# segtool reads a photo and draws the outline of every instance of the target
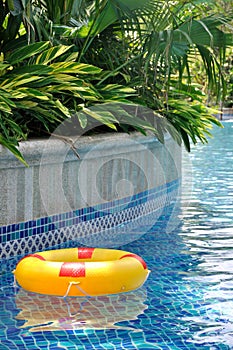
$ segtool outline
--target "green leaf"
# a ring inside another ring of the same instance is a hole
[[[0,88],[1,87],[5,89],[13,88],[14,89],[21,85],[23,85],[27,84],[31,82],[37,82],[43,78],[39,76],[27,76],[25,75],[23,79],[22,76],[17,76],[16,78],[12,79],[7,79],[0,84]]]
[[[32,81],[30,85],[30,86],[34,88],[38,88],[39,90],[39,88],[48,87],[51,85],[49,84],[54,84],[58,82],[54,76],[42,76],[37,79],[33,80]]]
[[[1,75],[0,73],[1,76],[2,72],[6,71],[7,69],[8,68],[12,65],[0,62],[0,71]]]
[[[85,113],[85,115],[89,116],[96,120],[102,124],[103,124],[114,130],[117,130],[116,125],[115,127],[114,123],[118,123],[116,118],[111,114],[107,112],[105,112],[99,113],[99,112],[92,109],[89,109],[85,107],[84,106],[81,112],[78,112],[78,116],[82,116],[80,117],[83,118],[85,117],[81,114],[84,113]]]
[[[100,90],[105,91],[106,91],[110,93],[111,92],[115,93],[116,92],[127,94],[135,94],[135,89],[132,88],[127,86],[123,86],[118,84],[108,84],[105,86]]]
[[[24,46],[15,50],[8,56],[7,57],[7,61],[12,65],[13,65],[33,56],[41,52],[42,52],[50,46],[50,43],[48,42],[40,42],[32,44],[31,44],[27,46]]]
[[[87,127],[88,119],[86,114],[81,112],[77,112],[79,113],[76,113],[76,117],[77,116],[79,121],[82,128],[85,129]]]
[[[7,0],[7,4],[9,8],[10,11],[14,11],[14,0]]]
[[[29,88],[24,87],[26,88],[21,88],[21,89],[17,91],[23,94],[24,92],[27,97],[31,97],[44,101],[48,101],[51,97],[51,95],[44,93],[37,89]]]
[[[36,64],[41,64],[46,65],[50,62],[54,60],[58,57],[59,57],[69,50],[73,46],[69,46],[61,45],[60,46],[56,46],[51,48],[47,50],[43,50],[43,52],[39,55],[37,57],[35,61]]]
[[[10,93],[6,93],[4,90],[3,92],[0,88],[0,102],[3,101],[1,102],[7,103],[10,107],[15,108],[15,103],[16,102],[12,101],[12,97]]]
[[[5,138],[0,134],[0,144],[1,144],[7,148],[8,148],[10,152],[12,152],[17,159],[21,161],[24,165],[28,167],[28,165],[26,161],[21,153],[17,148],[14,143],[13,143]]]
[[[12,110],[10,106],[6,102],[2,101],[0,101],[0,111],[2,111],[6,113],[12,114]]]
[[[25,93],[20,92],[22,91],[16,90],[12,90],[10,91],[12,98],[17,99],[22,99],[27,97],[27,94]]]
[[[54,70],[54,72],[70,73],[84,75],[93,75],[98,74],[103,70],[99,68],[92,65],[80,63],[72,62],[59,62],[51,64],[51,66]]]
[[[67,117],[70,118],[72,117],[68,108],[64,105],[57,99],[58,100],[54,101],[55,106]]]
[[[14,67],[13,71],[9,72],[11,73],[13,77],[17,75],[31,74],[36,75],[46,75],[52,72],[53,70],[51,66],[48,66],[40,64],[27,64],[29,65],[25,65],[18,67]]]
[[[24,100],[18,101],[17,102],[17,108],[33,110],[38,104],[38,103],[34,101],[28,100],[22,99]]]

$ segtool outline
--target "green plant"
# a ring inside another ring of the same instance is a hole
[[[223,125],[213,116],[218,113],[218,111],[208,107],[202,102],[203,94],[199,87],[194,85],[191,87],[185,84],[179,84],[177,89],[175,89],[176,82],[173,82],[173,88],[169,92],[169,108],[165,108],[162,112],[181,136],[187,151],[191,150],[190,140],[195,145],[199,141],[206,144],[208,141],[208,137],[211,137],[211,129],[214,124],[220,127]]]
[[[9,90],[1,102],[1,143],[7,146],[19,157],[16,146],[17,140],[25,138],[37,127],[38,136],[45,131],[51,132],[56,125],[66,118],[76,115],[83,128],[94,118],[113,129],[117,129],[117,125],[128,124],[143,132],[148,129],[154,131],[161,141],[163,131],[169,129],[169,123],[178,131],[172,134],[180,143],[180,137],[190,151],[190,138],[195,144],[199,138],[204,143],[212,123],[218,123],[204,105],[204,100],[198,89],[192,87],[192,65],[196,58],[200,57],[203,63],[208,83],[208,89],[218,96],[225,90],[225,81],[221,69],[227,45],[232,45],[232,35],[223,29],[229,25],[229,18],[220,13],[203,18],[203,6],[209,6],[211,1],[198,2],[139,0],[98,1],[90,0],[51,0],[47,1],[37,0],[14,1],[0,0],[0,9],[3,9],[0,20],[1,70],[1,87],[5,92],[5,84]],[[95,103],[108,103],[109,101],[139,104],[149,108],[154,112],[139,119],[133,108],[131,116],[127,111],[123,111],[124,118],[118,120],[114,112],[102,109],[99,113]],[[10,24],[13,19],[17,19],[17,28],[13,30]],[[89,67],[84,75],[80,67]],[[156,124],[158,115],[162,123]],[[54,109],[52,114],[48,113],[52,106]],[[22,93],[17,97],[16,89]],[[20,44],[21,48],[13,51]],[[90,111],[89,106],[96,106]],[[49,41],[52,47],[47,46]]]
[[[102,22],[94,27],[98,29],[98,36],[94,36],[95,30],[90,31],[92,35],[86,35],[84,49],[78,36],[76,45],[81,49],[81,59],[86,62],[92,62],[93,58],[98,65],[110,72],[104,79],[108,79],[112,82],[118,81],[137,90],[137,97],[133,98],[134,102],[147,106],[161,115],[166,117],[180,134],[187,149],[190,150],[190,139],[195,144],[199,138],[202,142],[206,142],[213,124],[221,125],[213,116],[213,110],[207,108],[205,104],[208,97],[201,93],[202,86],[193,88],[192,69],[194,63],[197,59],[202,62],[203,74],[206,84],[206,91],[215,96],[218,102],[225,93],[225,79],[222,69],[226,47],[232,44],[232,34],[222,29],[226,27],[232,29],[229,18],[221,13],[203,17],[203,9],[211,5],[211,1],[205,1],[202,5],[181,2],[141,1],[141,8],[135,11],[119,5],[118,14],[121,20],[105,27],[102,32]],[[92,11],[93,22],[98,23],[98,16],[94,16]],[[121,73],[115,77],[114,73]]]
[[[223,100],[223,107],[232,108],[233,106],[233,50],[229,50],[228,53],[226,62],[223,69],[224,71],[226,83],[226,94]]]
[[[159,132],[146,120],[140,119],[135,112],[138,106],[134,105],[132,99],[136,91],[129,87],[117,84],[96,84],[104,79],[105,72],[93,65],[76,62],[78,53],[72,52],[72,46],[59,45],[51,46],[49,42],[39,42],[22,47],[9,54],[7,60],[0,65],[0,143],[6,147],[20,160],[26,165],[24,158],[17,148],[18,141],[24,140],[33,135],[45,135],[50,134],[62,123],[67,120],[76,120],[78,131],[84,133],[97,123],[104,125],[116,131],[127,124],[144,133],[148,130],[153,131],[162,142],[164,132]],[[166,121],[161,119],[161,124],[166,131]]]
[[[90,111],[88,107],[96,103],[119,102],[125,102],[135,91],[129,88],[114,84],[108,86],[108,95],[105,91],[107,86],[102,86],[94,87],[93,82],[100,80],[102,76],[102,70],[96,66],[76,62],[77,53],[69,52],[73,47],[61,45],[52,47],[49,42],[38,42],[18,49],[8,56],[7,61],[1,63],[0,68],[0,142],[14,153],[16,157],[25,162],[22,156],[16,148],[19,140],[27,139],[28,135],[33,133],[42,135],[46,132],[50,133],[61,123],[67,118],[71,118],[77,112],[83,110],[88,115],[90,119],[95,119],[111,128],[116,129],[115,124],[119,122],[108,114],[108,118],[103,114],[98,114]],[[76,114],[79,119],[79,123],[83,126],[87,124],[81,117],[81,114]],[[66,59],[62,59],[66,53]]]

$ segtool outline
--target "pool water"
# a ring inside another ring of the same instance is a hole
[[[11,272],[18,259],[12,259],[2,263],[0,279],[0,350],[27,349],[49,349],[53,350],[64,349],[127,349],[160,349],[164,350],[197,349],[205,350],[226,349],[233,349],[233,122],[224,122],[224,129],[215,128],[213,133],[215,137],[206,145],[198,145],[188,158],[184,157],[183,195],[181,201],[182,207],[173,223],[174,231],[167,233],[167,214],[162,216],[154,227],[146,226],[138,228],[144,233],[140,239],[119,248],[130,251],[142,256],[151,271],[150,275],[145,285],[136,291],[118,295],[88,298],[64,298],[38,295],[26,292],[13,284],[13,277]]]

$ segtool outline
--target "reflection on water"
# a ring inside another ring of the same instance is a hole
[[[54,296],[35,294],[20,289],[15,298],[16,306],[20,311],[15,319],[26,321],[21,328],[29,327],[30,332],[41,331],[74,330],[83,329],[118,329],[122,328],[116,324],[120,322],[134,320],[148,308],[145,302],[147,296],[146,289],[140,287],[140,290],[123,294],[106,296],[101,296],[88,298],[84,297],[78,298],[61,298]]]
[[[199,330],[194,332],[190,341],[196,344],[211,343],[213,344],[218,343],[227,344],[231,350],[233,347],[233,256],[232,252],[233,246],[233,237],[232,230],[227,228],[223,229],[202,230],[198,231],[191,237],[184,235],[183,237],[190,249],[191,256],[201,255],[201,259],[195,271],[190,271],[188,276],[184,278],[190,284],[199,284],[202,294],[202,302],[196,305],[196,312],[182,319],[190,325],[194,325]]]
[[[215,129],[215,138],[206,146],[199,145],[190,156],[192,165],[192,177],[186,177],[184,192],[192,186],[192,192],[188,206],[186,205],[183,210],[183,221],[182,232],[179,234],[189,251],[190,257],[199,257],[200,261],[194,270],[190,270],[184,280],[193,285],[198,284],[202,293],[202,300],[195,305],[195,312],[182,318],[191,328],[196,329],[189,341],[197,347],[208,343],[210,347],[215,344],[225,344],[228,349],[233,349],[233,204],[233,133],[233,123],[225,123],[225,129]]]

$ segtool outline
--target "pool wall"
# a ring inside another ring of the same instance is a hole
[[[178,201],[181,175],[181,149],[169,135],[165,135],[165,141],[163,145],[152,135],[146,137],[138,133],[129,134],[108,134],[92,136],[85,136],[64,140],[56,139],[27,141],[20,144],[20,148],[29,166],[25,167],[6,148],[0,147],[0,201],[1,205],[0,220],[0,258],[7,258],[53,247],[68,242],[99,246],[113,246],[118,244],[127,243],[126,235],[130,232],[135,234],[131,239],[137,236],[136,228],[140,220],[147,217],[154,222],[161,214],[164,208]]]

